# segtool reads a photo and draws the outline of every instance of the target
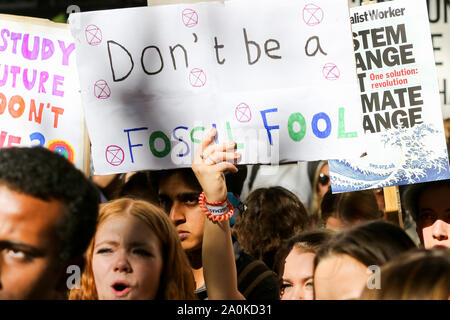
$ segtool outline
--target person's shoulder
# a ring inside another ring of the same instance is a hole
[[[277,278],[273,271],[268,268],[263,262],[254,258],[245,252],[241,251],[237,257],[236,262],[238,281],[238,290],[245,296],[247,300],[274,300],[279,299],[279,294]]]

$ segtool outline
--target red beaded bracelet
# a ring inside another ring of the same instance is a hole
[[[203,196],[203,199],[204,203],[212,206],[219,205],[223,204],[228,201],[227,197],[225,200],[218,202],[208,202],[205,196],[204,192],[202,192]]]
[[[199,202],[200,206],[205,214],[206,214],[207,218],[214,222],[221,221],[225,221],[230,219],[233,215],[235,209],[231,203],[226,198],[224,201],[212,203],[207,202],[206,199],[204,192],[202,192],[199,197]],[[214,215],[206,208],[205,204],[212,205],[222,204],[226,202],[227,204],[228,211],[226,213],[219,215]]]

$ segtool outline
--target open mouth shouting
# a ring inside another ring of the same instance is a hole
[[[128,295],[131,290],[131,287],[127,282],[123,281],[115,281],[111,287],[113,291],[114,296],[119,297],[124,297]]]

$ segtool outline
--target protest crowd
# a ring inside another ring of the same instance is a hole
[[[174,169],[130,171],[103,175],[81,171],[67,157],[42,146],[28,147],[0,147],[0,300],[48,299],[55,300],[365,300],[450,300],[450,179],[396,186],[399,202],[395,211],[387,210],[384,188],[334,193],[331,187],[330,166],[327,160],[292,162],[274,165],[241,163],[242,153],[236,141],[216,141],[217,129],[212,127],[205,130],[192,154],[192,164]],[[263,171],[273,169],[269,175]]]
[[[405,223],[403,228],[388,219],[377,201],[378,190],[358,191],[332,195],[329,189],[322,197],[321,205],[313,217],[308,203],[302,203],[294,193],[279,185],[256,188],[244,199],[239,197],[249,172],[246,167],[222,159],[240,160],[233,143],[212,144],[214,128],[204,138],[191,168],[156,171],[145,171],[119,175],[86,177],[62,156],[40,147],[28,148],[5,148],[0,150],[0,211],[1,275],[0,298],[5,299],[259,299],[448,299],[450,295],[450,179],[408,186],[402,190],[402,213]],[[325,173],[310,189],[315,190],[329,186],[329,176]],[[82,269],[81,279],[68,279],[67,268],[74,267]],[[313,176],[304,175],[296,178],[313,181]]]

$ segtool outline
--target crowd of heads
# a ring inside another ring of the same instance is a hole
[[[203,190],[191,168],[140,172],[129,174],[87,178],[61,155],[38,147],[0,149],[0,299],[69,299],[80,300],[115,299],[184,300],[201,298],[201,292],[207,290],[203,276],[205,215],[197,201]],[[245,199],[237,200],[231,231],[235,257],[239,291],[246,299],[332,299],[450,299],[450,180],[409,186],[402,194],[402,213],[413,217],[421,244],[419,249],[401,225],[387,220],[379,190],[371,190],[332,194],[327,162],[319,162],[313,170],[311,207],[304,205],[295,194],[283,187],[275,186],[253,190]],[[229,196],[239,199],[247,173],[246,166],[240,165],[238,173],[225,174]]]

